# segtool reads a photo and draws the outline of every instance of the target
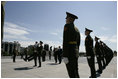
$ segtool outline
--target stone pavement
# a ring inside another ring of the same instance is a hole
[[[62,61],[62,64],[56,64],[55,65],[54,60],[49,61],[47,56],[47,60],[44,62],[42,62],[42,66],[41,68],[35,67],[33,67],[34,63],[33,61],[27,62],[26,62],[21,59],[17,57],[16,62],[17,63],[13,63],[11,58],[9,57],[1,57],[1,78],[69,78],[67,72],[66,68],[64,63]],[[114,57],[110,63],[103,72],[98,78],[117,78],[117,57]],[[90,71],[88,66],[87,61],[85,57],[80,57],[78,61],[79,69],[79,74],[81,78],[88,78],[90,75]],[[98,68],[96,63],[96,69]]]

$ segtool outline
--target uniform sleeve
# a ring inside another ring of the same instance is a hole
[[[80,33],[78,30],[77,35],[77,44],[79,49],[81,39],[79,38],[81,38]]]
[[[69,30],[68,25],[67,23],[64,27],[63,36],[63,57],[68,57],[68,44],[67,46],[69,37]]]

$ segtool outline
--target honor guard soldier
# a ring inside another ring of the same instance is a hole
[[[63,38],[63,58],[66,65],[67,70],[70,78],[79,78],[78,69],[78,61],[79,53],[80,39],[80,33],[78,29],[77,30],[77,26],[76,28],[74,24],[75,19],[79,19],[78,18],[77,16],[70,13],[66,12],[67,16],[66,19],[66,23],[64,27]]]
[[[96,40],[95,47],[95,51],[98,64],[98,68],[99,68],[97,72],[100,74],[102,73],[102,66],[101,59],[103,58],[101,58],[100,45],[98,41],[100,38],[99,38],[95,36],[95,42]]]
[[[106,50],[103,45],[103,42],[101,41],[99,43],[100,45],[100,49],[101,55],[102,67],[104,70],[106,67],[106,62],[107,52],[105,52]]]
[[[91,31],[92,33],[93,31],[86,28],[85,29],[85,34],[86,36],[85,41],[85,45],[86,53],[88,64],[90,68],[91,72],[91,74],[90,78],[96,78],[95,64],[94,54],[93,49],[93,40],[91,36],[90,35]]]

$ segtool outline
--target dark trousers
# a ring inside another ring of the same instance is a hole
[[[17,55],[13,55],[13,62],[15,62],[16,56]]]
[[[51,60],[51,55],[49,53],[49,60]]]
[[[101,56],[97,57],[98,67],[98,69],[99,67],[98,72],[102,73],[102,68],[101,57],[99,57]]]
[[[37,54],[34,54],[34,63],[36,67],[37,65]]]
[[[45,56],[42,56],[42,61],[45,61]]]
[[[57,55],[54,55],[55,63],[57,63]]]
[[[78,58],[74,58],[76,59],[69,59],[69,63],[67,64],[66,65],[66,69],[67,67],[68,74],[70,78],[79,78],[78,69]]]
[[[94,78],[96,78],[96,74],[95,67],[95,63],[94,56],[90,58],[87,58],[88,64],[90,68],[91,73],[91,77]]]
[[[60,55],[58,56],[59,64],[60,64],[62,60],[62,57]]]
[[[26,58],[29,62],[30,61],[34,59],[34,54],[31,54],[30,56]]]
[[[106,62],[107,62],[105,57],[103,57],[105,56],[101,57],[102,65],[103,68],[107,67],[106,66]]]
[[[38,55],[39,66],[41,67],[41,55]]]

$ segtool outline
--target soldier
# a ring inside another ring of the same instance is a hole
[[[58,52],[58,56],[59,64],[61,64],[62,58],[62,50],[60,46],[59,45]]]
[[[16,56],[17,54],[17,49],[15,44],[13,51],[13,62],[15,63]]]
[[[67,16],[66,19],[66,23],[64,27],[63,40],[63,58],[66,65],[67,70],[70,78],[79,78],[78,69],[78,61],[79,53],[80,39],[80,34],[79,30],[75,27],[74,23],[75,19],[78,19],[78,17],[70,13],[66,12]]]
[[[41,55],[43,48],[42,44],[44,43],[41,41],[40,42],[40,47],[38,47],[38,51],[37,49],[38,53],[39,66],[37,67],[41,67]]]
[[[97,72],[101,74],[102,73],[102,69],[101,56],[100,48],[99,41],[98,43],[99,38],[95,36],[95,42],[96,40],[95,47],[95,51],[98,64],[98,68],[99,68]]]
[[[96,78],[95,64],[94,54],[93,49],[93,40],[90,35],[90,32],[91,34],[92,30],[90,30],[86,28],[85,29],[85,34],[86,36],[85,41],[85,45],[86,53],[88,64],[90,68],[91,72],[91,74],[90,78]]]
[[[107,62],[106,56],[107,58],[107,52],[104,51],[106,51],[104,47],[103,48],[103,43],[104,42],[100,41],[100,46],[101,58],[102,64],[102,68],[105,69],[106,65],[106,60]]]

